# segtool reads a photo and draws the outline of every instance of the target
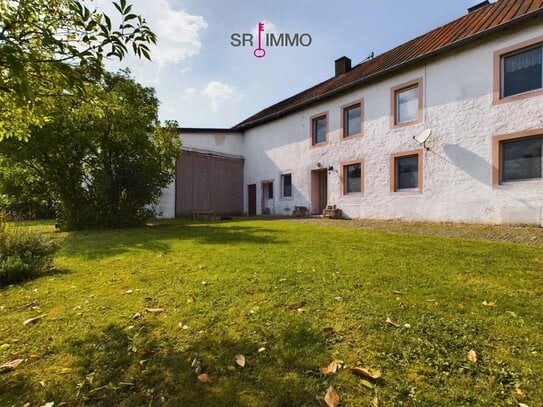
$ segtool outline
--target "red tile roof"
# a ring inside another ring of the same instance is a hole
[[[376,80],[381,76],[414,64],[431,57],[476,40],[499,30],[522,22],[535,17],[543,16],[543,0],[498,0],[498,1],[482,7],[451,22],[403,44],[372,59],[358,64],[346,73],[329,79],[265,109],[234,126],[235,129],[244,130],[268,122],[309,105],[332,97],[351,88]]]

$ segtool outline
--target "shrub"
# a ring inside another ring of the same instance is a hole
[[[47,236],[41,233],[24,230],[19,227],[8,227],[7,223],[0,220],[0,286],[20,282],[48,269],[52,266],[52,262],[54,255],[59,247],[58,241]]]

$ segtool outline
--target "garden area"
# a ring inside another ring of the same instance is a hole
[[[543,290],[542,286],[543,252],[538,244],[497,242],[479,238],[421,235],[414,230],[388,231],[381,227],[354,227],[351,221],[323,222],[315,221],[240,219],[219,222],[159,221],[140,228],[56,233],[52,222],[28,222],[18,227],[43,233],[63,243],[54,259],[53,267],[22,283],[0,287],[0,406],[82,405],[261,406],[356,406],[419,405],[538,406],[543,400],[540,378],[543,374]],[[541,229],[524,228],[538,237]]]

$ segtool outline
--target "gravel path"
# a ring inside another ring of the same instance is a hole
[[[543,247],[543,228],[536,226],[484,225],[449,223],[408,222],[393,220],[388,221],[374,220],[336,220],[317,218],[294,219],[293,221],[309,224],[315,224],[358,229],[405,233],[420,235],[437,236],[458,237],[472,239],[504,242],[524,244],[539,247]]]

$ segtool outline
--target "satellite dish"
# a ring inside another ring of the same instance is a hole
[[[425,130],[417,136],[413,137],[419,144],[424,145],[425,142],[427,141],[431,134],[431,129],[427,129]]]

